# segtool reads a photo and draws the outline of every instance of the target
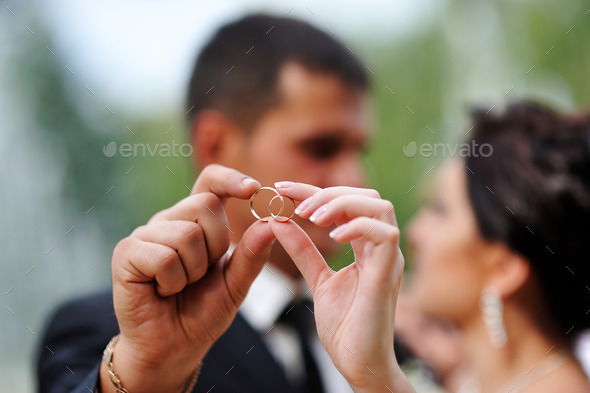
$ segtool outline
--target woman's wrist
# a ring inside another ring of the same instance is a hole
[[[397,365],[390,367],[388,372],[365,381],[362,385],[360,384],[356,385],[351,383],[350,386],[355,393],[380,393],[384,392],[397,393],[415,393],[415,391],[403,372]]]

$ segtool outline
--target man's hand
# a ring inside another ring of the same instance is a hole
[[[297,209],[299,216],[309,219],[319,226],[326,227],[336,224],[338,228],[330,234],[338,242],[351,242],[355,259],[354,263],[336,272],[329,267],[308,236],[292,221],[284,223],[271,222],[271,226],[279,241],[298,267],[309,286],[314,298],[314,311],[319,338],[339,370],[356,392],[414,392],[401,372],[395,358],[393,345],[395,309],[404,263],[403,257],[399,249],[399,232],[391,202],[380,199],[379,194],[373,190],[344,187],[322,189],[304,184],[279,183],[277,189],[281,194],[302,202]]]
[[[146,225],[138,228],[128,237],[120,241],[113,252],[112,273],[115,310],[120,329],[120,339],[115,348],[113,360],[114,368],[124,387],[130,392],[180,392],[211,346],[229,327],[252,282],[268,259],[275,237],[268,224],[257,222],[247,230],[231,257],[226,255],[230,242],[228,222],[223,206],[223,199],[232,197],[246,199],[260,186],[258,182],[234,170],[217,165],[211,165],[204,169],[195,184],[191,195],[170,208],[155,214]],[[114,391],[103,364],[101,368],[101,384],[103,392]]]

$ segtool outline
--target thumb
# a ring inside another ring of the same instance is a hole
[[[245,232],[225,267],[224,276],[229,292],[236,305],[239,306],[245,297],[253,281],[258,275],[266,262],[268,261],[272,247],[276,238],[267,222],[257,221]]]
[[[320,278],[327,273],[332,271],[307,234],[293,221],[280,222],[273,220],[269,220],[270,226],[276,237],[302,274],[313,294]]]

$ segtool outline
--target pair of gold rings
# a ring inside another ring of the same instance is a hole
[[[285,222],[292,218],[294,214],[295,206],[295,202],[290,198],[279,194],[277,190],[271,187],[261,187],[252,194],[249,205],[251,212],[256,219],[263,221],[269,221],[271,218],[277,221],[281,222]],[[261,217],[256,211],[253,205],[255,199],[258,194],[264,190],[270,191],[276,194],[268,203],[268,209],[270,216],[265,217]],[[291,201],[293,206],[293,210],[290,216],[281,216],[284,210],[285,206],[285,198]],[[279,199],[281,203],[279,211],[275,214],[273,211],[272,206],[275,199]]]

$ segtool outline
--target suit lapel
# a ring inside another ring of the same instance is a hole
[[[293,390],[288,381],[282,368],[275,360],[268,350],[258,333],[251,328],[238,312],[234,321],[228,330],[220,339],[218,344],[224,347],[224,353],[230,354],[234,361],[235,367],[229,372],[234,374],[235,379],[243,382],[245,386],[253,386],[253,384],[259,386],[254,391],[265,392],[292,392]]]

